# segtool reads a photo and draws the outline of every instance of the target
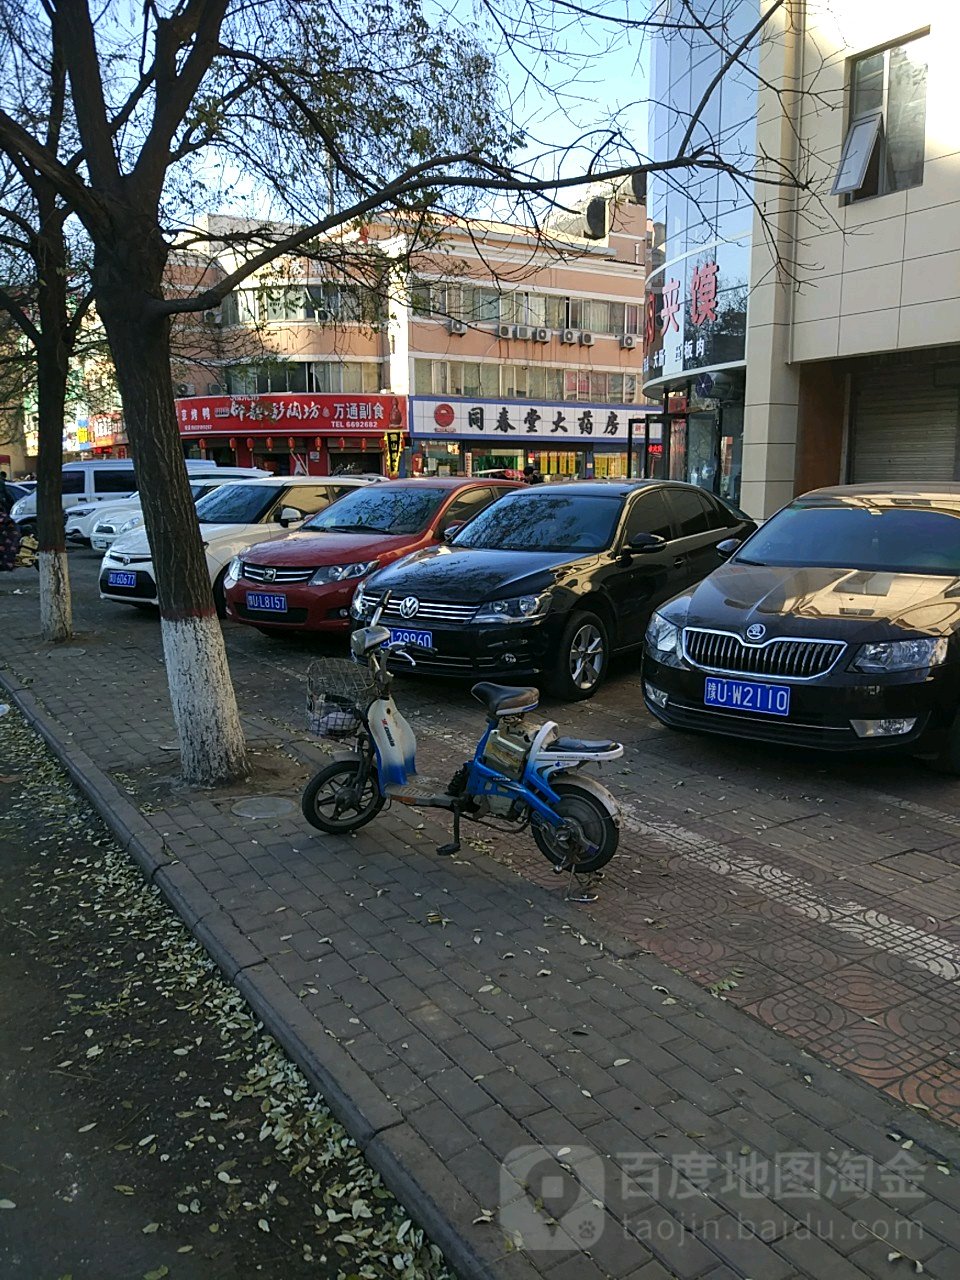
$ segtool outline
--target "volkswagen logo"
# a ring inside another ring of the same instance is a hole
[[[269,567],[264,569],[263,574],[263,581],[272,582],[276,579],[276,569]]]
[[[407,620],[414,618],[418,612],[420,603],[417,597],[409,596],[400,601],[399,610],[401,617]]]
[[[759,641],[763,639],[766,634],[766,628],[763,624],[755,623],[748,627],[745,634],[748,640],[755,641]]]

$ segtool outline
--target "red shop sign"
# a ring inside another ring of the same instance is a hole
[[[303,394],[285,393],[254,396],[213,396],[180,398],[175,401],[180,434],[253,432],[272,433],[285,428],[300,434],[322,432],[378,434],[387,428],[406,429],[407,415],[406,398],[402,396],[341,393],[321,394]]]

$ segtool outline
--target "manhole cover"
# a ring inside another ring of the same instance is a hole
[[[262,796],[243,799],[232,806],[232,813],[238,816],[254,819],[268,819],[282,816],[288,814],[294,810],[295,806],[291,800],[285,798],[272,796]]]

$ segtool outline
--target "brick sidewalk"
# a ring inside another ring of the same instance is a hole
[[[439,828],[429,815],[392,811],[353,838],[337,840],[309,832],[297,815],[265,823],[236,818],[233,797],[182,794],[142,813],[130,801],[145,771],[169,772],[171,730],[155,622],[82,600],[79,625],[95,626],[70,647],[44,651],[32,640],[36,604],[30,579],[18,574],[27,596],[2,595],[3,616],[16,641],[5,655],[5,676],[74,765],[106,815],[276,1035],[311,1074],[389,1182],[467,1276],[629,1277],[776,1280],[903,1276],[921,1262],[924,1273],[953,1280],[960,1272],[960,1148],[956,1134],[805,1055],[798,1046],[688,982],[612,930],[626,858],[610,878],[597,916],[562,910],[553,877],[549,889],[514,876],[506,841],[457,859],[435,859]],[[238,692],[258,751],[290,738],[283,707],[270,708],[269,691],[285,680],[282,650],[275,671],[237,660]],[[459,730],[433,718],[427,757],[460,756]],[[671,829],[671,805],[665,823],[629,813],[631,838],[685,839]],[[547,1222],[521,1184],[528,1184],[560,1222]],[[741,888],[751,868],[745,845],[737,868]],[[574,726],[582,731],[596,712],[584,709]],[[506,1249],[504,1230],[523,1247]],[[801,960],[783,951],[783,969]]]

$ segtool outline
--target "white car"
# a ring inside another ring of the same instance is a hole
[[[74,527],[76,532],[71,536],[71,512],[67,513],[67,536],[80,540],[87,539],[94,550],[107,551],[119,537],[143,526],[144,520],[139,493],[118,504],[97,508],[76,517]],[[195,502],[223,484],[266,478],[270,473],[260,469],[250,468],[247,475],[243,474],[244,468],[224,469],[225,475],[190,480],[191,494]]]
[[[65,514],[65,535],[69,542],[91,544],[104,551],[111,543],[93,544],[93,531],[98,523],[113,523],[116,530],[134,516],[140,517],[129,529],[137,528],[142,522],[142,510],[139,492],[134,492],[127,496],[118,496],[113,499],[88,499],[67,508]],[[203,486],[223,483],[233,480],[267,478],[271,473],[260,468],[220,467],[213,463],[192,460],[188,463],[189,477],[195,500],[207,490]]]
[[[224,616],[223,579],[232,558],[253,544],[277,539],[298,528],[305,519],[319,512],[352,489],[375,482],[374,477],[273,476],[267,479],[222,485],[198,501],[197,512],[218,614]],[[142,528],[120,536],[103,557],[99,579],[101,598],[138,605],[157,604],[156,579],[146,532]]]

